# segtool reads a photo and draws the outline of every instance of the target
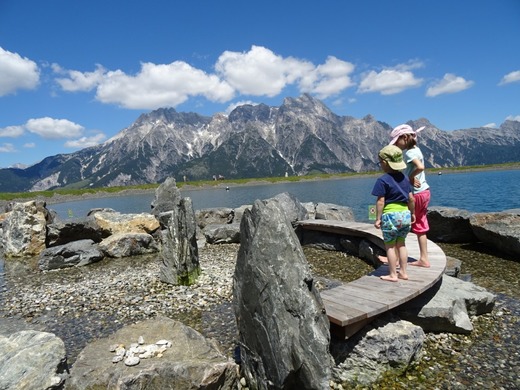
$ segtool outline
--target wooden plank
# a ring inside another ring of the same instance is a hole
[[[428,241],[428,253],[431,264],[430,268],[411,266],[407,267],[408,280],[400,280],[396,282],[381,281],[380,276],[388,274],[388,266],[382,266],[367,275],[356,280],[325,291],[320,293],[328,316],[331,323],[331,330],[345,338],[349,337],[378,315],[412,299],[432,287],[442,276],[446,267],[446,257],[441,248],[433,242]],[[384,249],[381,232],[370,224],[354,222],[321,220],[309,220],[297,222],[303,229],[314,230],[365,238]],[[419,258],[420,251],[416,234],[409,234],[406,240],[406,244],[409,255],[409,262]]]

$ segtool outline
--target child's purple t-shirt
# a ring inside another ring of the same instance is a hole
[[[379,197],[382,196],[385,198],[385,205],[389,203],[407,203],[409,198],[409,194],[412,190],[409,180],[406,177],[401,171],[396,173],[386,173],[377,179],[372,191],[372,195]]]

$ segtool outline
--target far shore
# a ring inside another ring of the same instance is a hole
[[[372,177],[376,177],[381,172],[370,172],[366,173],[362,173],[343,175],[320,176],[310,177],[302,176],[295,180],[276,178],[276,180],[269,180],[269,178],[252,179],[243,182],[225,181],[227,180],[196,184],[185,183],[177,181],[180,190],[191,190],[224,189],[228,188],[261,185],[273,185],[287,183],[293,183],[309,181],[345,180]],[[65,194],[55,193],[51,196],[44,196],[39,193],[35,193],[34,199],[44,201],[48,204],[54,204],[83,199],[91,199],[144,194],[153,194],[157,188],[150,188],[146,189],[138,188],[128,188],[116,192],[112,191],[108,192],[101,189],[95,192],[86,192],[82,194]],[[427,169],[426,173],[430,172],[430,175],[437,174],[454,174],[483,171],[514,170],[520,169],[520,162],[515,164],[478,167],[456,168],[443,168]],[[33,199],[26,197],[22,197],[9,200],[0,200],[0,207],[3,207],[10,202],[25,202]]]

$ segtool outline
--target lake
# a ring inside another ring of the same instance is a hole
[[[187,190],[181,190],[181,197],[190,197],[196,210],[205,208],[222,207],[234,208],[251,204],[258,199],[266,199],[286,191],[296,196],[301,202],[328,203],[352,207],[357,221],[368,222],[368,207],[375,203],[375,197],[370,194],[377,176],[361,176],[341,179],[321,180],[268,184],[260,184],[231,187],[227,191],[225,186],[210,188]],[[432,195],[430,205],[458,208],[474,212],[489,212],[520,208],[520,169],[506,170],[461,172],[457,173],[429,174],[426,179],[430,185]],[[48,207],[56,211],[61,218],[86,216],[92,208],[111,208],[122,213],[138,213],[150,211],[154,193],[147,194],[120,196],[82,200],[50,205]]]

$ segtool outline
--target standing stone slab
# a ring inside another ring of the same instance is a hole
[[[238,254],[234,278],[234,304],[239,334],[242,366],[251,388],[266,389],[328,389],[331,372],[332,359],[328,351],[330,339],[329,322],[310,270],[296,235],[280,203],[273,199],[265,201],[256,201],[251,210],[246,210],[242,218],[241,227],[241,244]]]
[[[520,255],[520,213],[512,212],[500,212],[496,213],[480,213],[472,215],[470,219],[470,223],[474,233],[482,242],[503,252],[515,256]]]
[[[165,233],[163,236],[162,257],[162,263],[160,271],[160,279],[164,282],[176,285],[189,285],[193,284],[200,274],[200,268],[196,232],[197,227],[192,203],[190,198],[182,198],[179,202],[178,207],[173,210]]]

